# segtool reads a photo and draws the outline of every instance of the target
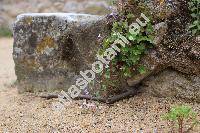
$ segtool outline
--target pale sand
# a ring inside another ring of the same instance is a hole
[[[16,78],[14,70],[14,62],[12,58],[12,51],[13,39],[5,38],[0,38],[0,84],[1,90],[6,88],[5,87],[5,86],[9,86],[15,82]]]

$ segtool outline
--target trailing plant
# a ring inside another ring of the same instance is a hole
[[[191,109],[193,108],[186,106],[182,105],[180,106],[176,106],[172,108],[169,112],[170,113],[165,114],[163,117],[164,120],[167,120],[176,122],[178,125],[178,131],[179,133],[183,133],[183,129],[185,124],[187,123],[184,123],[188,120],[192,120],[192,123],[189,129],[186,130],[188,131],[193,129],[195,125],[199,124],[199,121],[197,119],[197,114]]]
[[[109,68],[104,69],[103,73],[102,74],[102,90],[105,90],[109,88],[114,88],[120,85],[120,79],[128,78],[133,76],[135,74],[139,74],[137,73],[144,74],[147,70],[147,68],[143,65],[139,65],[142,56],[144,56],[148,49],[153,47],[153,28],[151,23],[148,23],[145,27],[141,27],[140,32],[139,34],[133,34],[129,32],[129,25],[133,23],[136,19],[139,16],[135,16],[132,12],[131,9],[131,5],[133,4],[137,4],[138,1],[132,2],[134,1],[129,1],[132,3],[118,3],[118,14],[112,13],[112,16],[107,17],[115,19],[111,21],[112,25],[111,26],[111,34],[107,38],[103,40],[101,50],[99,51],[100,55],[107,49],[111,47],[111,46],[115,41],[119,39],[119,37],[117,33],[119,33],[128,39],[131,44],[132,45],[127,45],[124,47],[120,47],[121,52],[118,52],[116,57],[110,62],[110,64]],[[145,9],[141,6],[140,6],[144,12],[145,12]],[[109,24],[110,22],[108,18],[108,20]],[[147,16],[150,18],[152,17]]]
[[[200,4],[200,0],[192,0],[187,4],[189,4],[189,8],[191,13],[192,18],[192,22],[190,26],[189,27],[193,34],[195,35],[195,34],[199,35],[200,33],[200,9],[199,11]]]

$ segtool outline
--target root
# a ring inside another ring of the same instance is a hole
[[[109,104],[112,104],[123,99],[129,98],[137,94],[138,93],[137,89],[131,88],[133,89],[130,89],[127,91],[121,94],[113,96],[114,97],[106,98],[94,97],[87,95],[80,95],[74,99],[77,100],[84,99],[97,101]],[[39,97],[43,98],[48,99],[48,100],[54,98],[58,98],[58,95],[56,94],[50,94],[46,95],[42,95]]]
[[[39,97],[49,100],[49,99],[58,98],[58,94],[48,94],[46,95],[39,95]]]
[[[129,98],[137,94],[137,90],[136,89],[132,89],[130,90],[129,90],[126,92],[112,97],[107,99],[106,102],[108,104],[112,104],[123,99]]]

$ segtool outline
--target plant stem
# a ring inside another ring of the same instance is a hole
[[[178,119],[179,127],[179,133],[183,133],[183,119],[181,118]]]
[[[112,61],[110,64],[110,78],[112,82],[113,80],[113,74],[112,69],[113,69],[112,65]]]

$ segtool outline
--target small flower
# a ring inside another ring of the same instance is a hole
[[[86,88],[84,91],[84,92],[87,96],[89,93],[88,89]]]

